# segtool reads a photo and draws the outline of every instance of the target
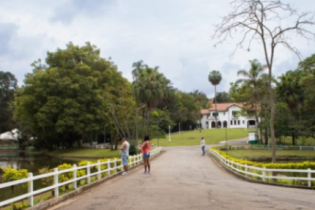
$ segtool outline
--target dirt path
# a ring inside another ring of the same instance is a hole
[[[201,156],[201,148],[196,147],[183,147],[165,148],[166,152],[151,162],[152,167],[152,171],[150,175],[142,174],[142,168],[132,171],[128,176],[120,176],[107,182],[92,190],[65,202],[51,209],[77,210],[94,210],[98,209],[107,210],[152,210],[156,209],[169,210],[202,210],[209,209],[213,210],[220,209],[242,210],[277,209],[315,209],[315,191],[280,187],[250,183],[239,179],[227,172],[218,165],[209,156]]]

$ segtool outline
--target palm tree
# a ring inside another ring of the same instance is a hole
[[[216,96],[216,85],[217,85],[221,82],[222,78],[222,77],[219,71],[214,70],[210,72],[208,78],[209,82],[213,85],[214,85],[215,89],[215,95],[214,99]],[[217,114],[218,116],[217,107],[217,103],[215,100],[215,109],[216,113],[215,117],[216,121],[216,128],[217,126]]]
[[[266,76],[267,78],[267,74],[264,73],[265,69],[265,66],[264,66],[256,59],[248,61],[250,62],[250,68],[248,71],[244,70],[239,70],[237,73],[238,76],[243,76],[244,78],[236,80],[236,84],[240,84],[241,83],[243,84],[252,90],[252,95],[251,93],[252,100],[250,109],[254,109],[255,114],[255,118],[257,125],[256,124],[257,128],[259,123],[257,110],[258,110],[258,96],[262,93],[259,91],[263,91],[263,88],[259,87],[264,83]]]
[[[162,74],[158,72],[158,67],[151,68],[145,65],[141,65],[136,71],[137,75],[133,83],[134,89],[135,98],[138,103],[142,103],[146,105],[147,117],[146,130],[146,134],[149,135],[150,116],[151,110],[155,107],[161,102],[169,97],[170,93],[171,84],[169,80]]]

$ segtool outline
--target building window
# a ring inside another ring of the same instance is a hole
[[[243,119],[243,124],[245,124],[245,121]]]
[[[240,125],[240,120],[238,120],[238,125]]]
[[[225,115],[225,112],[223,112],[223,115]]]
[[[236,120],[234,120],[234,125],[236,125]]]
[[[231,120],[230,124],[233,125],[233,121]]]

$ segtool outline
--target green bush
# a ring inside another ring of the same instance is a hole
[[[315,169],[315,162],[306,161],[301,163],[293,163],[295,162],[289,163],[259,163],[251,161],[234,158],[231,157],[223,151],[220,150],[220,147],[212,147],[211,150],[213,150],[217,152],[224,157],[235,162],[242,164],[246,164],[252,166],[264,168],[277,169],[306,169],[310,168],[311,169]]]
[[[131,144],[129,151],[129,155],[136,155],[138,151],[137,150],[136,146],[132,145]]]
[[[3,172],[3,176],[2,178],[3,182],[8,182],[17,180],[25,178],[29,177],[28,176],[28,171],[25,169],[20,169],[20,170],[12,168],[13,167],[9,166],[5,168],[1,168],[1,169]],[[24,190],[27,186],[27,183],[20,185],[17,186],[19,187],[23,186],[22,187]],[[11,190],[13,194],[14,191],[14,186],[11,186]]]

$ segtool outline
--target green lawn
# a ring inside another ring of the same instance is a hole
[[[226,152],[229,156],[240,159],[260,158],[266,157],[267,158],[271,158],[272,154],[272,151],[270,150],[230,150]],[[276,156],[279,157],[284,156],[282,157],[287,157],[291,156],[291,157],[295,156],[302,157],[315,157],[315,151],[309,150],[302,151],[298,150],[277,150],[276,152]]]
[[[120,150],[112,151],[108,149],[89,149],[83,148],[85,149],[73,149],[61,150],[50,152],[55,155],[66,156],[70,156],[87,157],[91,157],[104,158],[119,157],[120,155]]]
[[[301,137],[296,140],[296,145],[313,146],[315,146],[315,139],[311,137],[307,138],[303,138]],[[282,138],[277,140],[277,144],[280,145],[292,145],[292,137],[290,136],[286,137],[282,137]],[[271,142],[271,138],[269,141]]]
[[[169,146],[184,146],[199,145],[200,143],[201,137],[205,137],[206,144],[213,144],[218,143],[225,140],[226,129],[205,129],[200,132],[199,131],[199,130],[184,132],[180,133],[181,134],[175,133],[171,134],[171,142],[169,142],[169,137],[167,133],[166,138],[162,139],[155,139],[151,140],[151,143],[164,147]],[[248,136],[248,132],[254,130],[252,129],[227,129],[227,140],[233,140],[241,138],[246,137]]]
[[[200,145],[201,136],[205,138],[206,144],[213,144],[218,143],[221,141],[225,141],[225,137],[226,129],[208,129],[206,130],[202,130],[200,133],[199,130],[186,132],[183,132],[180,134],[177,133],[171,134],[171,142],[169,142],[168,134],[165,139],[155,139],[151,140],[151,144],[158,145],[163,147],[168,146],[183,146]],[[55,155],[65,156],[90,157],[103,158],[115,157],[119,157],[119,150],[113,151],[106,149],[70,149],[66,150],[61,150],[50,152]],[[249,131],[253,131],[250,129],[227,129],[227,139],[232,140],[247,137]]]

